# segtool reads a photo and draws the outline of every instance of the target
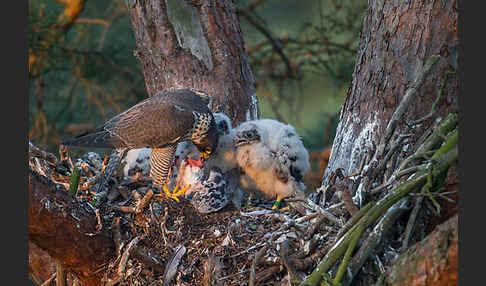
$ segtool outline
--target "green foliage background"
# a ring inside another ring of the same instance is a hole
[[[125,2],[120,0],[86,1],[84,8],[77,20],[65,33],[58,37],[52,37],[50,31],[64,7],[54,0],[29,0],[29,50],[46,52],[29,73],[29,139],[35,144],[52,152],[56,152],[60,141],[75,135],[77,129],[71,128],[76,124],[82,123],[95,127],[146,97],[145,86],[139,63],[133,55],[135,43]],[[290,0],[284,1],[266,0],[251,11],[251,15],[277,39],[292,39],[286,44],[282,44],[282,49],[292,63],[298,67],[295,78],[285,76],[285,67],[269,44],[257,51],[249,53],[250,64],[258,83],[257,95],[259,99],[262,117],[276,118],[293,125],[303,137],[306,147],[312,150],[319,149],[331,144],[339,112],[352,74],[361,25],[366,5],[365,0]],[[267,40],[261,32],[240,15],[240,19],[247,50]],[[237,7],[243,9],[253,1],[236,1]],[[334,45],[322,44],[330,42]]]

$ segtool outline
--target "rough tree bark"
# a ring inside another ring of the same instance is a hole
[[[363,24],[353,77],[342,108],[329,162],[322,180],[322,186],[329,186],[333,172],[342,167],[344,175],[361,174],[353,178],[353,183],[349,188],[358,207],[370,194],[366,193],[383,183],[384,174],[390,174],[399,167],[401,162],[418,148],[421,136],[431,129],[438,118],[445,118],[447,114],[458,111],[458,100],[457,49],[458,42],[457,27],[458,20],[457,1],[453,0],[437,1],[414,0],[408,1],[376,1],[370,0]],[[425,62],[437,55],[441,56],[412,97],[409,106],[404,105],[407,92],[423,73]],[[457,171],[452,167],[447,177],[446,184],[457,184]],[[395,144],[399,136],[410,133],[404,145]],[[397,121],[392,120],[397,113],[403,106],[407,107]],[[411,123],[428,115],[434,108],[435,112],[425,120],[418,124]],[[455,214],[448,212],[441,212],[447,214],[438,223]],[[389,152],[392,146],[399,146],[395,152]],[[386,154],[393,154],[391,158],[385,160]],[[435,104],[441,89],[443,94]],[[385,166],[381,165],[385,161],[389,162]]]
[[[166,0],[164,1],[129,1],[134,3],[129,5],[131,20],[137,44],[137,49],[134,53],[140,61],[145,79],[147,91],[150,97],[159,91],[182,88],[194,88],[202,90],[211,95],[214,101],[213,106],[213,111],[224,111],[237,124],[250,119],[255,119],[259,116],[255,88],[255,81],[248,63],[240,26],[236,13],[236,8],[234,2],[225,0],[208,0],[192,1]]]
[[[456,215],[451,218],[439,226],[422,241],[416,244],[409,249],[398,258],[396,263],[387,271],[382,285],[405,286],[437,286],[435,285],[447,286],[458,285],[458,216]]]
[[[406,122],[416,120],[429,113],[447,71],[457,69],[457,1],[434,1],[414,0],[410,1],[369,1],[369,6],[363,24],[357,58],[351,84],[343,105],[329,163],[323,179],[325,182],[331,171],[342,167],[347,175],[359,170],[363,157],[369,155],[373,156],[380,138],[384,135],[388,122],[407,90],[421,71],[427,59],[434,55],[441,55],[442,59],[435,66],[433,72],[428,75],[397,128],[403,130]],[[436,114],[415,129],[409,150],[414,150],[414,144],[424,131],[430,128],[436,118],[458,110],[458,81],[457,74],[452,74],[448,78],[443,95],[438,105]]]
[[[258,107],[255,91],[255,81],[247,60],[239,21],[235,13],[235,6],[231,0],[182,1],[168,0],[164,1],[126,1],[131,17],[133,29],[137,43],[137,49],[134,54],[140,61],[145,79],[148,96],[164,90],[184,88],[194,88],[207,92],[213,99],[213,111],[223,111],[234,121],[234,125],[246,120],[259,118]],[[44,178],[31,171],[29,178],[30,209],[29,216],[29,241],[39,247],[51,257],[32,248],[29,253],[32,279],[37,282],[47,276],[39,266],[44,263],[53,269],[53,258],[78,276],[83,285],[102,285],[101,279],[110,259],[114,254],[114,245],[110,234],[95,231],[96,217],[80,208],[70,195],[57,189]]]
[[[96,271],[107,265],[108,260],[113,257],[115,247],[110,233],[107,233],[106,229],[101,232],[96,231],[97,220],[93,213],[87,210],[88,206],[75,201],[74,197],[66,191],[57,189],[55,185],[44,177],[32,171],[29,171],[29,241],[46,252],[54,259],[64,265],[67,271],[75,273],[85,286],[92,285],[100,285],[100,279],[104,276],[102,272]],[[29,253],[30,269],[33,277],[39,276],[45,278],[43,271],[52,266],[52,261],[44,254],[32,248]]]

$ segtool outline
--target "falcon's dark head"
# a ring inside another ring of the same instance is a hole
[[[251,123],[248,127],[238,131],[236,135],[233,140],[233,143],[235,147],[239,147],[244,145],[256,143],[260,141],[261,137],[255,125]]]
[[[220,135],[215,122],[214,119],[212,119],[208,130],[199,140],[195,141],[193,141],[199,151],[204,159],[208,159],[212,153],[214,153],[217,147],[219,139],[219,135]]]

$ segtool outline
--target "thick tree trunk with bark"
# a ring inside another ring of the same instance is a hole
[[[457,69],[457,46],[458,42],[457,27],[457,1],[433,1],[413,0],[411,1],[370,1],[366,16],[364,20],[352,82],[349,88],[341,113],[340,120],[333,146],[329,164],[323,179],[326,180],[331,171],[342,167],[347,175],[358,170],[364,156],[374,156],[379,141],[385,134],[387,125],[392,115],[402,100],[407,90],[422,71],[425,63],[432,55],[443,56],[429,74],[413,99],[397,128],[403,130],[406,122],[416,120],[428,114],[441,86],[446,73]],[[416,128],[408,150],[412,151],[416,148],[414,144],[424,131],[430,128],[436,118],[458,110],[458,81],[457,74],[450,74],[447,79],[443,94],[437,106],[436,114]]]
[[[334,183],[338,169],[347,177],[340,193],[353,196],[353,201],[348,197],[346,211],[350,213],[349,204],[355,204],[359,208],[370,202],[389,196],[400,188],[408,176],[398,175],[397,171],[406,158],[415,153],[434,128],[438,120],[458,111],[457,43],[457,1],[426,1],[422,0],[402,1],[370,1],[363,25],[353,77],[342,110],[328,166],[322,179],[322,185],[337,190],[339,185]],[[406,250],[417,214],[409,218],[406,231],[399,232],[394,223],[385,227],[378,224],[352,258],[354,245],[346,250],[352,272],[344,285],[368,285],[377,278],[359,271],[367,260],[373,260],[369,253],[383,253],[378,244],[384,241],[389,243],[396,238],[382,237],[385,229],[392,229],[395,236],[399,236],[408,242],[401,246]],[[427,223],[429,230],[455,213],[441,211],[442,217],[432,224],[430,210],[426,216],[422,210],[420,231],[415,229],[415,240],[423,238]],[[333,265],[328,254],[315,270],[305,285],[319,284],[319,277]],[[426,171],[430,176],[427,184],[418,184],[413,192],[429,192],[433,181],[437,183],[440,179],[431,177],[433,167]],[[456,169],[451,167],[444,186],[457,186],[458,181]],[[400,203],[411,202],[418,212],[422,201],[405,195]],[[345,242],[351,244],[350,237],[360,237],[359,228],[348,232]],[[335,280],[339,281],[347,268],[340,268]],[[425,172],[414,166],[416,172],[413,180]],[[429,150],[441,147],[437,140]],[[326,200],[321,197],[321,206],[326,207]],[[446,200],[440,200],[440,204],[444,210]],[[438,137],[445,137],[451,129]],[[431,195],[423,200],[434,200]],[[377,203],[370,213],[381,204]],[[398,200],[394,207],[398,207]]]
[[[164,90],[184,88],[193,88],[201,90],[211,95],[214,101],[213,110],[223,111],[238,124],[246,120],[258,118],[258,109],[255,91],[255,81],[248,63],[239,22],[235,13],[236,7],[232,1],[219,0],[184,1],[176,0],[167,0],[163,1],[138,1],[129,9],[137,45],[137,49],[134,53],[140,61],[144,75],[149,96]]]

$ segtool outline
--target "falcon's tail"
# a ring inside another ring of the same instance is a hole
[[[81,134],[77,136],[72,139],[62,142],[63,145],[76,146],[84,147],[107,148],[114,148],[113,142],[113,138],[110,133],[102,129],[98,129],[93,132],[89,132]]]

